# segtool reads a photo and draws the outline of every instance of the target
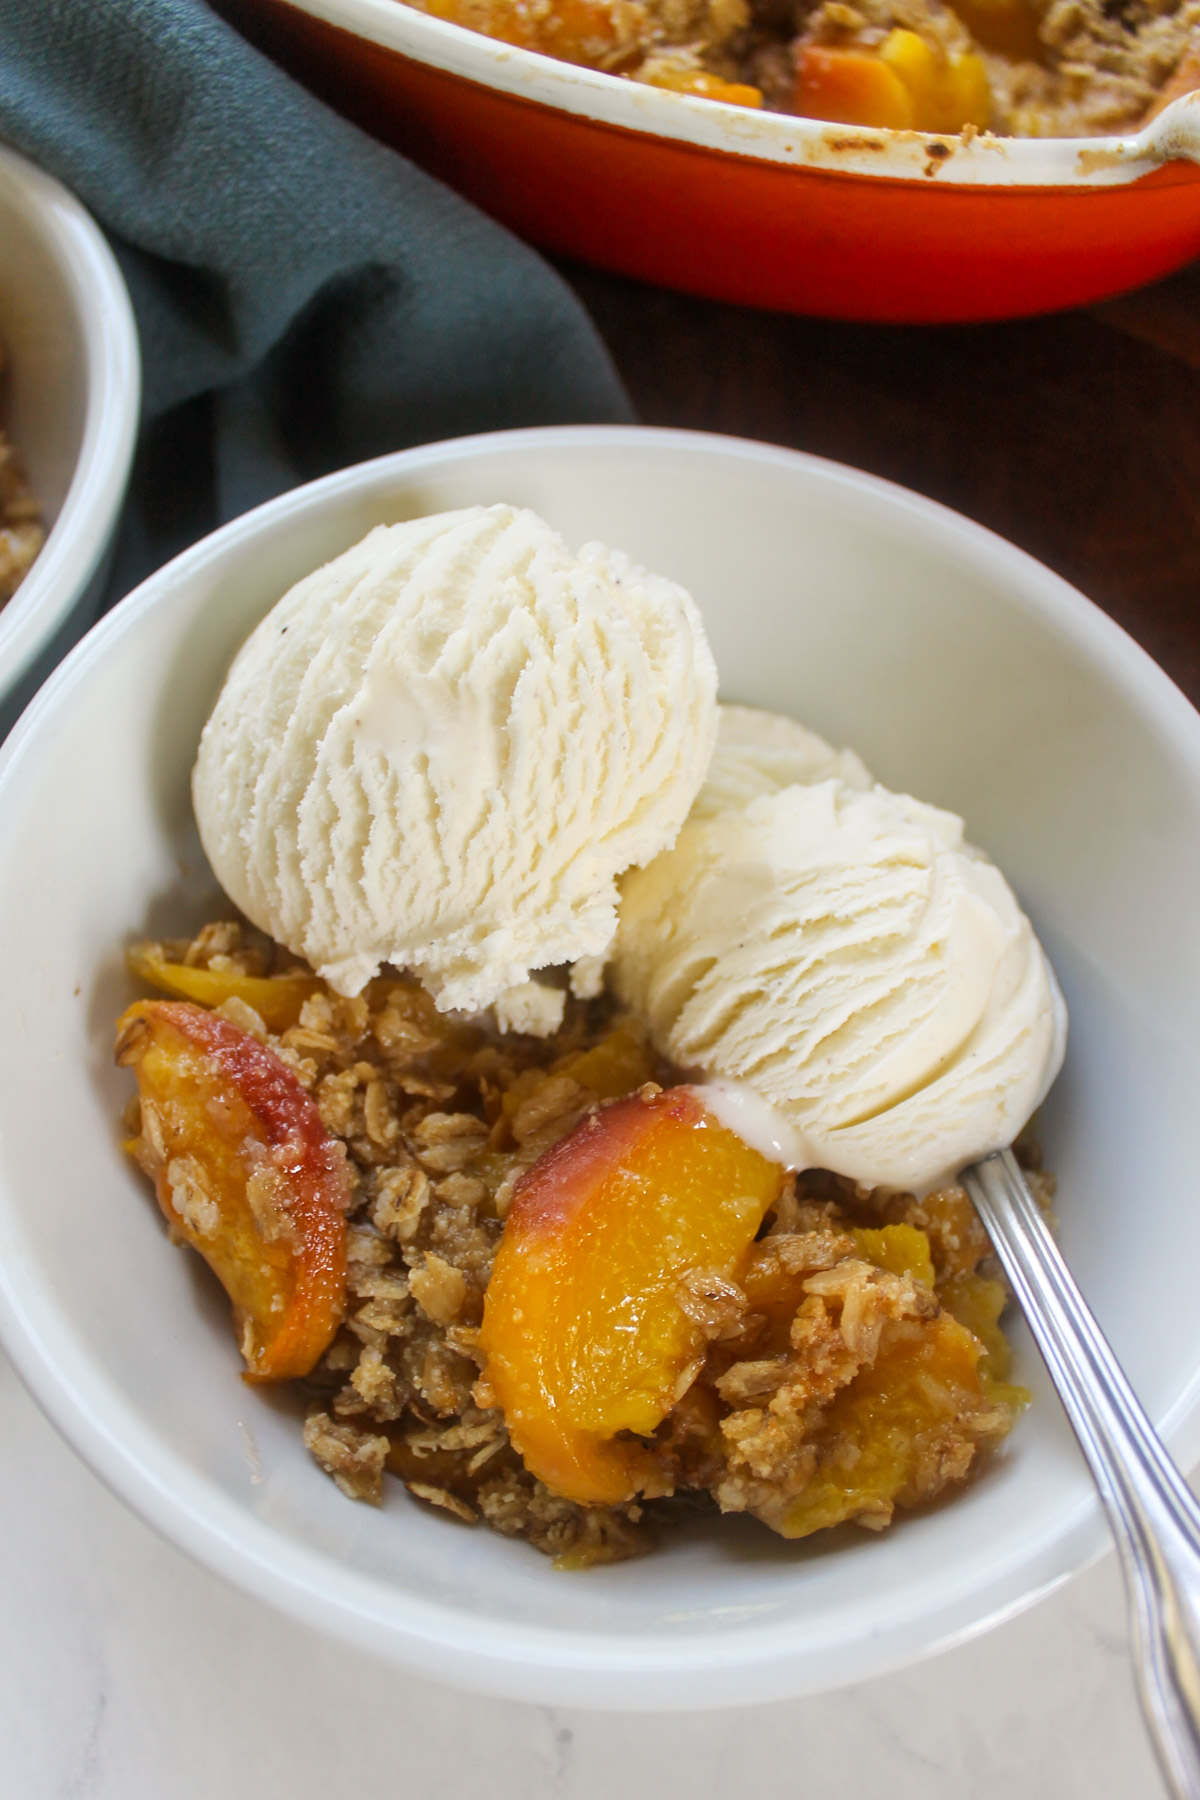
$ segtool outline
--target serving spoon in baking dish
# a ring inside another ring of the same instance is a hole
[[[1143,1707],[1166,1782],[1175,1800],[1200,1800],[1200,1508],[1154,1430],[1069,1271],[1010,1149],[984,1157],[960,1175],[1024,1312],[1099,1491],[1120,1554],[1136,1639],[1138,1677]]]

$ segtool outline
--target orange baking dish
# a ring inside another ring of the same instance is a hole
[[[244,31],[314,91],[533,243],[553,253],[650,281],[737,303],[860,320],[944,322],[1007,318],[1086,303],[1156,279],[1200,255],[1200,92],[1176,101],[1139,133],[1122,138],[1034,139],[959,137],[836,125],[676,94],[546,58],[440,21],[394,0],[222,0],[222,7]]]

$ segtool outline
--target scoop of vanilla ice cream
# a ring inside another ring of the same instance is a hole
[[[959,818],[883,788],[854,785],[843,775],[760,790],[743,804],[713,805],[727,778],[719,767],[673,847],[624,881],[613,972],[617,992],[646,1017],[657,1046],[677,1063],[714,1080],[714,1108],[745,1135],[763,1136],[764,1102],[772,1109],[767,1134],[795,1166],[828,1168],[867,1184],[924,1191],[973,1159],[1010,1142],[1045,1094],[1063,1059],[1066,1012],[1050,965],[1001,873],[965,842]]]
[[[807,785],[832,777],[839,777],[851,787],[865,789],[872,785],[872,777],[852,749],[835,750],[818,735],[790,718],[746,706],[726,704],[719,706],[717,736],[713,756],[702,787],[693,806],[691,818],[708,817],[732,807],[741,807],[760,794],[772,793],[796,783]]]
[[[715,741],[717,676],[697,610],[685,590],[595,543],[576,554],[534,513],[497,504],[382,527],[292,588],[257,627],[235,660],[202,738],[192,784],[203,847],[223,888],[252,921],[311,964],[340,994],[357,994],[385,961],[414,971],[442,1009],[476,1010],[512,994],[501,1022],[549,1030],[560,996],[548,1007],[526,985],[534,969],[605,956],[616,930],[617,877],[672,843],[701,783]]]

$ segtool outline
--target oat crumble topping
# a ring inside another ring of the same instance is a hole
[[[869,1191],[822,1171],[791,1179],[766,1220],[741,1283],[697,1269],[681,1283],[676,1298],[707,1346],[680,1377],[675,1405],[655,1434],[675,1496],[609,1506],[584,1506],[558,1496],[528,1473],[510,1441],[478,1345],[485,1290],[515,1184],[524,1171],[601,1102],[587,1083],[587,1053],[618,1042],[632,1077],[676,1078],[647,1048],[638,1026],[605,999],[567,999],[562,1029],[551,1039],[522,1038],[441,1014],[410,980],[386,974],[351,1001],[318,986],[302,1004],[297,1023],[275,1035],[245,999],[232,995],[216,1010],[275,1053],[314,1100],[325,1128],[345,1148],[351,1173],[345,1320],[302,1388],[307,1410],[304,1444],[348,1498],[380,1505],[388,1472],[417,1499],[467,1524],[483,1523],[576,1567],[642,1554],[687,1503],[752,1514],[776,1528],[799,1505],[820,1526],[836,1483],[841,1517],[873,1531],[967,1478],[1008,1432],[1026,1397],[1004,1380],[1004,1344],[994,1321],[1004,1300],[986,1237],[960,1188],[921,1198]],[[921,1432],[915,1471],[892,1500],[855,1481],[872,1454],[859,1414],[874,1371],[920,1347],[951,1312],[976,1331],[995,1360],[984,1398],[954,1408]],[[220,921],[185,942],[148,947],[165,964],[253,977],[298,973],[294,960],[240,922]],[[174,1206],[198,1238],[216,1228],[216,1205],[194,1160],[176,1156],[165,1169]],[[935,1285],[870,1261],[863,1246],[897,1224],[926,1234]],[[164,1123],[147,1100],[128,1114],[140,1161],[150,1169],[166,1157]],[[246,1186],[265,1243],[290,1230],[265,1166]],[[1054,1190],[1032,1145],[1022,1155],[1047,1207]]]

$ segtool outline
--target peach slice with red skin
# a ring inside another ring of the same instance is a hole
[[[688,1387],[705,1346],[704,1334],[685,1306],[689,1276],[734,1277],[742,1267],[762,1219],[781,1191],[785,1173],[719,1124],[690,1089],[646,1090],[593,1111],[533,1165],[516,1187],[485,1299],[481,1346],[487,1358],[486,1377],[527,1468],[557,1493],[582,1503],[617,1504],[644,1492],[670,1491],[665,1458],[645,1441]]]
[[[273,1051],[220,1015],[187,1002],[143,1001],[129,1008],[118,1022],[115,1059],[136,1074],[142,1111],[142,1132],[130,1147],[154,1182],[160,1208],[181,1236],[204,1257],[226,1288],[241,1330],[247,1380],[261,1383],[306,1375],[327,1347],[343,1317],[345,1305],[345,1214],[351,1182],[343,1148],[328,1134],[310,1097]]]

